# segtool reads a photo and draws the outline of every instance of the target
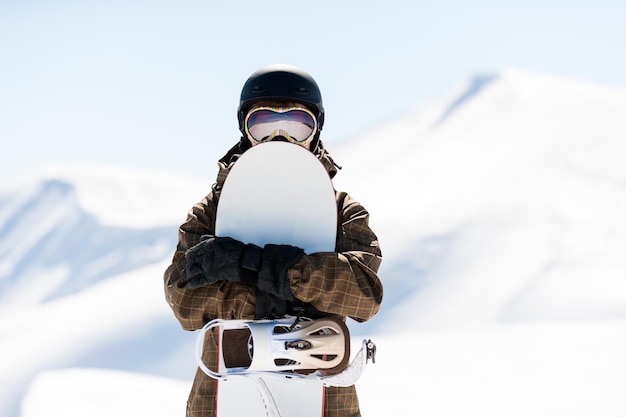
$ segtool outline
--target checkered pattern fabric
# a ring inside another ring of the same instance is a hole
[[[383,287],[377,273],[382,257],[377,238],[368,225],[369,214],[361,205],[344,192],[337,192],[338,214],[338,233],[336,252],[318,253],[303,256],[288,272],[291,290],[296,298],[312,305],[320,311],[352,318],[361,323],[376,315],[382,301]],[[253,319],[255,314],[255,299],[254,290],[251,286],[231,281],[222,281],[192,291],[184,286],[180,278],[185,265],[185,252],[200,241],[200,236],[214,233],[216,211],[221,186],[237,155],[228,158],[229,164],[223,159],[219,162],[220,170],[218,181],[209,194],[192,208],[185,222],[179,229],[179,242],[171,264],[164,273],[166,299],[184,329],[189,330],[201,329],[208,321],[216,318],[229,319]],[[215,417],[216,382],[198,369],[187,405],[187,417]],[[346,388],[326,388],[324,412],[325,417],[360,416],[358,398],[354,386]],[[204,346],[205,363],[213,369],[217,369],[217,339],[209,333]],[[333,175],[334,163],[322,153],[321,160]]]

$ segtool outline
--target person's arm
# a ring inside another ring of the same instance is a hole
[[[186,267],[186,260],[185,253],[192,247],[200,242],[202,235],[214,235],[216,208],[213,192],[195,205],[189,213],[185,222],[179,229],[179,241],[172,262],[164,273],[165,292],[167,301],[184,329],[189,330],[201,329],[208,321],[216,318],[231,319],[252,319],[255,313],[254,300],[254,288],[249,285],[231,281],[221,281],[195,289],[190,289],[182,277],[183,271]]]
[[[340,206],[337,252],[317,253],[304,256],[288,270],[291,290],[294,296],[299,300],[310,303],[317,309],[324,312],[350,317],[360,322],[368,320],[378,312],[383,296],[383,286],[377,274],[382,259],[382,255],[376,236],[369,226],[369,215],[363,206],[344,193],[338,193],[338,200],[344,203]]]

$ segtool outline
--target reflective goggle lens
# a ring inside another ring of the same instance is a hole
[[[288,141],[303,144],[307,144],[312,139],[315,132],[317,123],[313,114],[306,109],[298,107],[280,108],[282,107],[259,107],[249,112],[246,118],[245,124],[245,128],[249,138],[257,143],[272,140],[274,137],[281,136],[285,137]]]

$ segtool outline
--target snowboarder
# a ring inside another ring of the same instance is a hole
[[[243,137],[218,162],[219,171],[216,182],[207,196],[194,206],[179,229],[179,241],[171,264],[164,273],[166,299],[185,330],[200,330],[208,321],[218,318],[229,320],[279,318],[288,315],[316,318],[327,316],[350,317],[359,322],[367,321],[378,312],[383,297],[383,286],[377,274],[382,258],[377,238],[368,225],[369,213],[345,192],[336,192],[338,211],[338,226],[335,252],[305,254],[302,249],[287,245],[267,245],[263,248],[237,241],[227,236],[215,236],[215,217],[221,189],[228,173],[240,155],[253,146],[266,141],[286,141],[295,143],[309,150],[320,160],[332,178],[340,170],[319,139],[324,121],[324,110],[318,85],[310,75],[299,68],[287,65],[271,65],[254,72],[243,85],[238,112],[239,128]],[[198,369],[187,404],[187,416],[215,416],[216,381]],[[360,411],[355,386],[326,388],[324,403],[324,416],[360,416]],[[208,333],[204,348],[210,366],[217,366],[217,340]],[[263,181],[276,179],[258,178]]]

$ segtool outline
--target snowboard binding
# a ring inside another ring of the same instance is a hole
[[[225,320],[217,319],[210,322],[203,328],[197,340],[196,354],[200,368],[208,375],[216,379],[225,379],[231,376],[255,373],[280,373],[303,376],[317,372],[321,375],[328,373],[339,373],[348,366],[350,355],[350,340],[348,328],[340,318],[330,317],[317,320],[289,318],[274,320]],[[215,371],[208,368],[202,360],[202,351],[205,335],[209,331],[217,331],[219,343],[219,370]]]

